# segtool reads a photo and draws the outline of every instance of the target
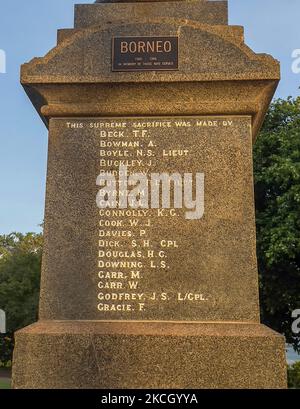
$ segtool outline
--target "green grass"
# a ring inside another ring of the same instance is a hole
[[[0,379],[0,389],[10,389],[11,387],[11,381],[8,379]]]

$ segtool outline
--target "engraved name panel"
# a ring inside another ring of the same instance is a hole
[[[183,321],[222,320],[239,318],[252,307],[249,293],[257,290],[255,250],[248,245],[249,239],[255,237],[254,218],[252,206],[251,121],[249,117],[219,117],[121,118],[51,119],[50,161],[55,162],[55,175],[48,180],[48,194],[57,199],[48,201],[48,213],[52,215],[55,207],[56,217],[47,222],[48,237],[54,229],[57,239],[45,244],[47,253],[53,256],[47,260],[49,276],[63,287],[70,305],[63,299],[59,305],[67,310],[64,316],[103,320],[152,320]],[[166,195],[168,183],[163,186],[161,177],[172,176],[170,196]],[[155,198],[155,182],[160,185],[159,204]]]

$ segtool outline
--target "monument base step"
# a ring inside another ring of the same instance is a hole
[[[192,388],[286,388],[286,362],[284,338],[263,325],[252,323],[188,323],[154,322],[110,322],[88,321],[41,321],[17,332],[14,356],[13,379],[13,387],[20,389],[36,389],[55,388],[59,389],[78,388],[97,388],[101,389],[120,388],[132,389],[145,388]]]

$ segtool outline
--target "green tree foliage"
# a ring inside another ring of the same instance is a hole
[[[43,241],[42,234],[29,233],[24,235],[20,233],[12,233],[12,234],[0,236],[0,308],[6,312],[7,324],[7,329],[8,333],[0,338],[0,362],[5,363],[10,361],[13,342],[13,334],[16,330],[26,326],[37,320],[38,302],[39,297],[40,277],[42,247]]]
[[[261,305],[263,322],[287,336],[287,341],[293,345],[295,349],[300,350],[300,337],[292,333],[291,326],[292,320],[291,315],[293,310],[300,308],[300,98],[294,99],[290,98],[286,100],[279,99],[272,103],[260,134],[254,148],[254,157],[257,239],[258,263],[259,264]]]
[[[289,388],[300,389],[300,362],[297,362],[292,365],[288,366],[288,384]]]

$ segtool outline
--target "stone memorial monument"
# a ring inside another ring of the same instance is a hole
[[[57,46],[42,58],[36,58],[21,67],[21,80],[26,92],[49,131],[49,142],[45,221],[45,237],[38,322],[16,333],[13,372],[13,388],[286,388],[285,342],[283,337],[260,323],[258,293],[252,158],[252,147],[280,78],[280,64],[269,55],[256,54],[245,45],[242,26],[228,26],[227,1],[190,0],[186,1],[144,2],[98,1],[94,4],[75,6],[75,28],[59,30]]]

